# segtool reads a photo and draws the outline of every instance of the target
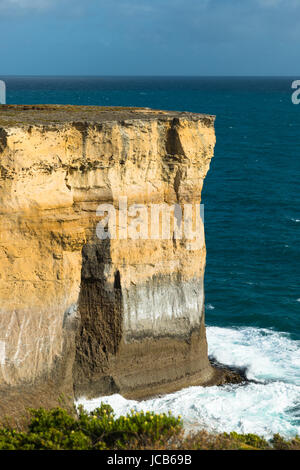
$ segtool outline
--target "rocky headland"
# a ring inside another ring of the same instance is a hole
[[[203,284],[206,254],[203,222],[195,247],[186,238],[154,239],[99,239],[96,233],[99,216],[97,209],[100,204],[111,204],[119,215],[119,199],[126,196],[128,204],[141,204],[149,208],[154,204],[183,205],[200,203],[202,186],[212,158],[215,144],[214,116],[136,108],[113,108],[70,106],[2,106],[0,110],[0,415],[17,415],[27,407],[55,406],[61,396],[68,403],[81,396],[89,398],[115,392],[137,399],[152,395],[171,392],[190,385],[212,385],[241,379],[232,372],[212,366],[208,360],[204,318],[204,293]]]

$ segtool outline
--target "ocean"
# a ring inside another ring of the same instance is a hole
[[[169,77],[77,77],[0,77],[7,82],[7,104],[59,104],[148,107],[160,109],[190,111],[216,115],[216,132],[217,142],[210,170],[205,181],[203,195],[207,256],[205,279],[206,316],[207,334],[210,356],[225,364],[245,369],[247,377],[253,381],[245,385],[227,385],[220,387],[191,387],[175,393],[140,402],[126,400],[118,395],[90,400],[78,400],[88,409],[93,409],[103,401],[112,405],[117,415],[133,410],[171,411],[182,416],[187,429],[207,429],[217,431],[253,432],[269,437],[278,432],[287,437],[300,434],[300,236],[300,106],[294,105],[291,100],[293,78]]]

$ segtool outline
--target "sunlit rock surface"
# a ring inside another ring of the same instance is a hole
[[[221,377],[208,362],[203,310],[204,302],[203,281],[206,255],[203,224],[201,220],[196,242],[171,235],[170,239],[98,239],[95,228],[101,219],[96,211],[100,204],[112,204],[119,217],[119,198],[127,198],[127,204],[144,204],[149,211],[153,204],[200,204],[203,181],[210,165],[215,142],[214,117],[198,114],[160,111],[138,108],[118,108],[50,106],[0,106],[0,298],[0,409],[2,413],[28,406],[53,406],[61,395],[67,402],[82,396],[90,397],[117,392],[129,397],[137,398],[176,390],[184,386],[216,383]],[[117,217],[117,234],[121,228]]]

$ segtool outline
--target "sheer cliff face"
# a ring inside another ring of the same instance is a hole
[[[93,396],[117,391],[127,396],[138,397],[174,390],[187,385],[209,383],[214,373],[208,362],[203,313],[204,298],[203,281],[205,262],[205,242],[202,222],[196,245],[191,248],[191,240],[183,239],[99,239],[95,230],[100,219],[96,212],[99,204],[113,204],[119,216],[119,197],[127,197],[127,204],[141,204],[150,209],[153,204],[194,204],[200,202],[203,181],[208,170],[215,142],[213,116],[156,111],[145,109],[110,109],[79,107],[18,107],[0,106],[0,266],[0,400],[4,409],[10,408],[16,397],[29,406],[53,404],[61,393],[66,397]],[[117,231],[121,222],[117,219]]]

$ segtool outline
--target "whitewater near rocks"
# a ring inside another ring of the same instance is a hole
[[[233,328],[207,327],[209,354],[220,362],[228,365],[246,369],[246,373],[249,383],[208,387],[190,387],[169,395],[159,396],[143,401],[127,400],[118,394],[102,397],[92,400],[80,399],[76,404],[82,404],[89,412],[99,406],[101,402],[110,404],[118,416],[126,414],[133,409],[137,411],[153,411],[158,413],[171,411],[175,415],[181,414],[186,431],[195,431],[203,429],[214,432],[226,432],[253,433],[270,438],[277,432],[288,438],[300,434],[300,376],[299,372],[300,356],[300,342],[291,340],[288,334],[266,329],[261,329],[253,327]]]

